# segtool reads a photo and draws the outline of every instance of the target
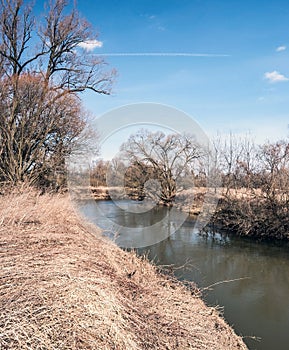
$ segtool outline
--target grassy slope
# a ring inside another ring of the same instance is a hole
[[[218,315],[214,309],[206,307],[202,300],[181,285],[157,273],[155,268],[146,261],[138,258],[132,253],[125,252],[100,237],[98,232],[80,219],[73,210],[67,197],[39,196],[32,192],[19,195],[0,196],[0,284],[0,349],[182,349],[246,349],[244,343]]]

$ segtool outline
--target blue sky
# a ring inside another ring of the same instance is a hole
[[[241,134],[250,130],[258,142],[283,138],[289,135],[289,42],[289,1],[245,1],[159,0],[85,0],[78,0],[78,8],[81,13],[93,26],[99,34],[97,39],[102,42],[102,47],[96,47],[91,53],[96,54],[107,54],[104,59],[119,72],[112,96],[97,96],[87,92],[83,97],[85,106],[95,115],[100,115],[111,109],[128,103],[145,102],[154,102],[167,104],[180,109],[191,115],[208,134],[226,133],[230,131]],[[212,55],[205,57],[169,56],[114,56],[110,53],[187,53]]]

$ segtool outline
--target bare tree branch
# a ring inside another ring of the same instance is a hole
[[[82,109],[80,101],[77,97],[78,93],[88,90],[101,94],[109,94],[115,75],[115,70],[107,70],[105,62],[89,55],[78,45],[91,38],[93,34],[87,21],[81,18],[75,8],[67,14],[68,1],[64,0],[51,0],[47,6],[47,15],[42,23],[37,22],[33,16],[32,7],[21,0],[0,0],[0,142],[0,180],[14,182],[22,181],[26,179],[41,179],[52,173],[59,167],[63,168],[64,158],[70,151],[73,144],[78,138],[85,125],[85,114]]]
[[[201,147],[191,138],[186,135],[180,135],[176,134],[166,135],[160,131],[155,133],[145,130],[141,130],[137,134],[131,135],[129,139],[121,148],[127,158],[131,160],[131,163],[137,165],[135,173],[140,174],[138,169],[151,168],[150,174],[161,182],[161,191],[159,195],[159,200],[168,205],[172,203],[178,190],[177,183],[181,177],[189,173],[194,160],[200,158],[203,154]],[[145,176],[145,181],[148,179]]]

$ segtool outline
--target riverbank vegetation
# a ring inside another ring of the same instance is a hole
[[[216,223],[222,227],[241,235],[253,237],[260,239],[289,239],[289,142],[284,140],[272,143],[268,142],[262,145],[256,145],[251,139],[247,138],[242,140],[235,138],[231,135],[229,140],[223,143],[220,149],[220,168],[222,176],[224,190],[214,217]]]
[[[125,252],[101,236],[97,229],[78,217],[72,207],[68,197],[64,195],[40,195],[31,189],[20,194],[11,194],[0,197],[0,212],[1,224],[0,229],[1,265],[0,276],[1,280],[0,293],[0,349],[124,349],[247,349],[243,342],[217,313],[216,309],[207,307],[200,298],[199,290],[192,284],[189,289],[167,275],[162,274],[144,258],[138,258],[134,252]]]
[[[35,20],[32,7],[27,5],[21,0],[12,0],[2,3],[0,14],[0,172],[1,191],[6,186],[20,186],[24,183],[38,187],[44,192],[47,188],[57,190],[66,187],[65,159],[74,151],[81,153],[88,147],[90,139],[97,139],[86,126],[86,115],[78,94],[88,89],[98,94],[109,94],[115,74],[114,70],[107,70],[103,60],[85,54],[84,44],[97,37],[89,25],[78,13],[76,9],[70,11],[66,0],[54,0],[47,8],[47,14],[41,24]],[[288,239],[289,181],[288,140],[256,146],[250,138],[237,138],[232,135],[214,140],[213,147],[206,148],[198,143],[194,135],[166,134],[160,131],[154,132],[140,130],[125,141],[120,150],[121,156],[110,161],[101,160],[90,168],[90,183],[92,187],[106,186],[114,187],[117,196],[117,187],[124,187],[128,198],[141,200],[147,197],[162,205],[172,206],[180,194],[179,208],[196,214],[202,211],[203,188],[222,187],[222,195],[213,219],[215,223],[240,235],[265,238]]]
[[[52,190],[56,192],[67,185],[65,160],[74,150],[83,154],[90,140],[96,138],[87,127],[86,114],[79,98],[80,93],[87,90],[100,94],[109,94],[115,74],[114,70],[107,70],[103,60],[84,51],[92,43],[97,43],[97,35],[67,0],[48,1],[44,17],[33,15],[33,6],[22,0],[0,1],[0,174],[1,189],[0,204],[0,247],[1,251],[0,290],[0,347],[4,349],[239,349],[247,349],[242,341],[218,314],[215,309],[206,307],[199,297],[199,292],[193,284],[190,289],[170,277],[160,274],[158,270],[144,259],[137,258],[135,253],[124,252],[110,242],[104,240],[96,229],[80,219],[73,210],[67,197],[47,194]],[[169,182],[171,187],[165,193],[164,180],[172,180],[169,168],[166,176],[151,164],[146,164],[147,170],[161,177],[161,192],[163,199],[171,201],[174,197],[174,181]],[[185,164],[196,158],[198,150],[187,142],[175,161],[185,160]]]
[[[110,191],[107,185],[108,174],[115,177],[115,184],[122,185],[126,191],[117,191],[117,186],[113,188],[112,192],[125,194],[127,198],[142,200],[147,196],[162,204],[166,204],[170,201],[181,209],[197,216],[202,210],[205,197],[208,191],[218,199],[218,204],[210,223],[222,229],[227,230],[236,234],[261,239],[289,240],[289,144],[287,140],[257,145],[250,136],[237,137],[232,134],[228,136],[215,139],[213,143],[213,156],[209,157],[203,148],[198,150],[198,145],[194,144],[193,155],[189,163],[182,159],[176,164],[174,160],[176,147],[166,149],[169,137],[158,138],[156,134],[149,134],[149,138],[155,140],[157,137],[157,142],[148,142],[146,136],[142,141],[142,153],[137,146],[129,141],[122,147],[128,152],[132,161],[128,163],[119,158],[108,161],[100,160],[90,171],[90,181],[95,198],[110,199]],[[170,194],[163,200],[165,193]],[[214,162],[213,167],[208,161]],[[177,194],[178,202],[174,201]],[[146,134],[142,131],[142,137]],[[137,136],[131,136],[132,140]]]
[[[103,60],[87,54],[83,47],[97,37],[88,22],[80,16],[76,9],[71,9],[69,2],[65,0],[55,0],[48,3],[42,20],[36,17],[30,4],[21,0],[1,1],[0,19],[0,181],[15,186],[24,182],[43,188],[49,187],[56,189],[65,184],[65,159],[75,147],[80,148],[90,135],[85,130],[87,113],[83,109],[79,95],[82,91],[89,90],[99,94],[109,94],[114,76],[114,70],[108,70]]]

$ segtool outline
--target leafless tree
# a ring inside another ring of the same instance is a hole
[[[187,135],[172,134],[166,135],[162,132],[150,132],[146,130],[142,130],[130,136],[127,142],[122,145],[121,150],[134,166],[138,165],[140,169],[144,167],[151,169],[151,173],[160,184],[159,200],[166,205],[170,205],[173,201],[179,188],[177,186],[183,176],[190,174],[190,168],[195,160],[202,156],[204,152],[194,139],[194,138]]]
[[[106,71],[104,62],[100,59],[88,54],[81,48],[81,44],[96,37],[92,32],[88,23],[80,17],[76,9],[67,14],[67,0],[50,1],[47,6],[45,20],[38,22],[33,16],[32,7],[21,0],[0,0],[1,5],[0,14],[0,164],[0,180],[14,183],[27,180],[31,182],[37,182],[56,171],[59,166],[63,167],[64,157],[70,152],[73,142],[77,142],[79,136],[85,125],[85,116],[79,98],[77,94],[86,90],[90,90],[100,94],[109,94],[115,71]]]
[[[107,185],[106,181],[106,177],[109,165],[109,161],[106,161],[102,159],[101,159],[92,164],[92,166],[90,172],[90,183],[92,187],[105,186]]]
[[[216,216],[224,227],[228,228],[242,235],[254,236],[264,238],[288,238],[289,226],[288,214],[289,210],[289,146],[287,141],[280,141],[272,143],[268,142],[258,147],[248,139],[243,139],[238,142],[239,148],[235,149],[234,145],[229,148],[229,154],[233,154],[229,159],[234,159],[231,169],[231,177],[233,180],[225,182],[225,187],[227,187],[227,191],[220,203],[220,207],[216,214]],[[238,157],[234,156],[234,152],[237,152]]]
[[[259,158],[260,170],[259,181],[260,187],[264,196],[268,200],[273,202],[278,201],[286,201],[287,205],[289,200],[289,144],[284,141],[279,141],[274,143],[267,143],[261,146],[258,154]]]

